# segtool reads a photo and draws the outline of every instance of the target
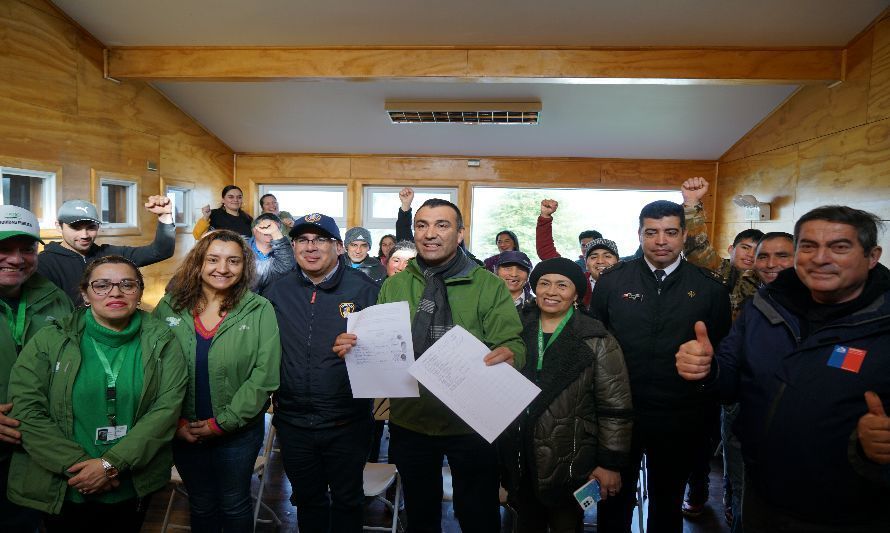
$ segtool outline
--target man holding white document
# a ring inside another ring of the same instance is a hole
[[[492,350],[483,358],[487,365],[506,363],[520,366],[524,364],[526,348],[520,337],[522,326],[507,288],[501,280],[469,260],[459,247],[464,231],[462,216],[456,205],[444,200],[431,198],[418,209],[414,221],[414,232],[418,255],[404,271],[385,280],[377,303],[408,301],[412,317],[412,335],[415,359],[453,327],[460,325]],[[447,456],[452,473],[455,513],[463,532],[500,532],[498,465],[495,447],[477,433],[425,388],[420,386],[420,398],[392,398],[391,403],[389,457],[402,475],[409,533],[441,531],[442,469],[443,458]],[[342,334],[337,339],[333,350],[344,356],[356,342],[355,335]]]
[[[348,315],[374,305],[379,288],[371,279],[348,266],[342,257],[343,247],[339,229],[332,217],[312,213],[296,219],[290,234],[299,269],[274,280],[262,294],[273,304],[281,334],[281,386],[274,396],[275,410],[273,422],[278,431],[284,468],[292,486],[292,501],[297,508],[297,520],[300,532],[361,532],[364,497],[362,473],[369,452],[373,430],[370,399],[354,399],[344,362],[330,351],[335,335],[346,330]]]

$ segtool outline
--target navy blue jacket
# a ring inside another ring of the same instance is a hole
[[[857,421],[868,411],[863,394],[870,390],[876,392],[890,412],[890,291],[878,292],[877,298],[851,314],[829,321],[805,337],[801,333],[801,319],[778,302],[778,292],[791,285],[802,286],[793,269],[788,269],[772,284],[763,288],[747,302],[728,335],[718,348],[716,360],[716,382],[725,401],[739,400],[740,412],[733,429],[741,442],[746,468],[756,491],[766,502],[806,521],[829,524],[854,524],[875,520],[877,512],[887,513],[887,505],[890,500],[890,466],[880,466],[865,459],[856,437]],[[829,359],[837,346],[860,349],[866,352],[860,368],[856,372],[829,365]],[[872,276],[890,278],[890,274],[884,266],[878,264]]]
[[[346,331],[347,315],[376,304],[379,288],[369,277],[346,265],[342,255],[337,270],[331,279],[315,285],[299,270],[287,274],[275,280],[262,294],[271,302],[276,312],[282,345],[280,388],[274,396],[276,416],[300,427],[324,428],[371,416],[372,399],[353,399],[344,359],[338,357],[332,350],[336,336]]]

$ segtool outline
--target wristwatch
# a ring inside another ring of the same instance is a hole
[[[106,478],[113,479],[117,477],[119,473],[118,469],[108,461],[102,457],[101,462],[102,466],[103,466]]]

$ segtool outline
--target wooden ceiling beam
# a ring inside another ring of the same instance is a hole
[[[780,83],[799,84],[832,83],[844,80],[844,50],[840,49],[648,49],[622,50],[615,49],[413,48],[361,48],[327,49],[246,47],[124,47],[109,49],[107,56],[107,73],[111,78],[168,81],[267,81],[297,79],[320,80],[324,79],[381,80],[389,79],[530,82],[538,81],[580,83],[776,84]]]

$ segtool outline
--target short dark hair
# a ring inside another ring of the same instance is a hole
[[[578,241],[580,245],[583,239],[589,238],[594,239],[599,239],[603,238],[602,234],[595,230],[586,230],[581,232],[578,236]]]
[[[757,244],[758,248],[764,242],[776,239],[786,239],[793,244],[794,242],[794,236],[789,233],[785,232],[768,232],[764,234],[758,239]]]
[[[458,207],[450,201],[438,198],[430,198],[424,202],[418,209],[418,213],[423,207],[429,207],[433,208],[447,206],[454,210],[456,214],[457,229],[463,229],[464,227],[462,213]]]
[[[758,229],[750,228],[737,234],[734,239],[732,246],[735,247],[741,242],[745,240],[751,240],[755,242],[755,244],[763,237],[764,233]]]
[[[657,200],[645,205],[642,209],[639,215],[639,229],[642,229],[644,219],[661,219],[666,217],[675,216],[679,218],[681,229],[685,230],[686,223],[683,206],[679,204],[665,200]]]
[[[269,193],[262,195],[259,200],[259,205],[262,210],[262,208],[264,200],[268,197],[272,197],[277,199],[273,194]]]
[[[814,209],[806,213],[794,224],[794,242],[796,247],[798,242],[802,225],[807,222],[815,220],[820,220],[846,224],[854,227],[857,231],[858,241],[867,255],[877,244],[879,228],[883,229],[883,223],[877,215],[866,211],[839,205],[826,205]]]
[[[237,189],[238,191],[243,193],[242,189],[239,187],[235,185],[226,185],[222,190],[221,197],[224,198],[229,191]]]

